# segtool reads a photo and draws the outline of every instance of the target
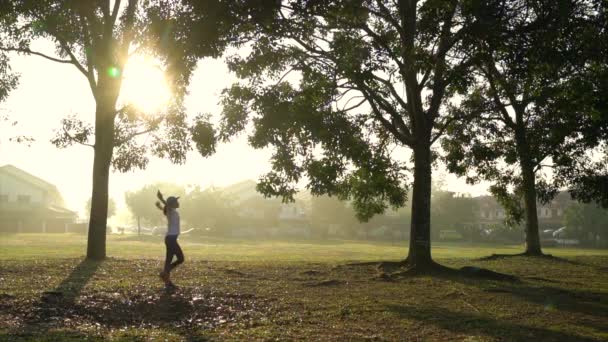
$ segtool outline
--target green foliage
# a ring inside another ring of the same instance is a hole
[[[190,141],[201,138],[188,125],[182,103],[190,78],[198,60],[204,57],[218,57],[229,44],[237,44],[248,29],[248,20],[255,18],[260,20],[272,14],[272,5],[259,10],[252,2],[240,1],[136,0],[109,2],[58,0],[23,0],[15,1],[1,0],[0,8],[0,52],[13,51],[23,54],[40,56],[53,61],[74,66],[87,80],[99,109],[105,108],[104,116],[112,118],[114,128],[105,128],[115,147],[112,165],[116,170],[124,172],[135,168],[144,169],[150,155],[166,158],[176,163],[184,163],[187,152],[191,149]],[[144,54],[156,58],[165,74],[173,94],[171,103],[156,113],[144,113],[128,103],[118,103],[124,69],[130,55],[135,53]],[[52,141],[56,146],[64,148],[76,143],[90,146],[97,133],[93,125],[79,117],[73,116],[63,120]],[[3,53],[0,57],[0,101],[16,84],[16,78],[11,75],[7,56]],[[32,50],[32,43],[40,38],[54,43],[56,55]]]
[[[608,240],[608,209],[602,208],[595,204],[577,203],[567,208],[564,214],[564,223],[566,226],[568,231],[575,235],[570,238],[576,238],[588,244],[595,246],[599,246],[599,242],[606,246],[606,240]]]
[[[8,56],[0,50],[0,103],[4,101],[8,96],[11,90],[15,89],[18,84],[18,75],[11,72]]]
[[[216,137],[215,131],[213,125],[209,121],[209,115],[200,115],[195,118],[194,124],[191,129],[192,139],[195,144],[197,149],[201,155],[205,157],[211,155],[215,153],[216,143]]]
[[[466,30],[457,31],[467,22],[462,22],[464,6],[462,1],[427,1],[419,5],[418,12],[396,3],[344,1],[311,1],[284,1],[276,19],[259,26],[248,56],[232,56],[229,61],[229,68],[246,81],[234,85],[223,93],[223,112],[217,135],[218,139],[225,142],[253,125],[248,141],[255,148],[273,147],[272,170],[260,180],[258,188],[265,195],[282,197],[284,201],[292,201],[297,189],[296,184],[306,179],[306,188],[314,195],[324,194],[351,201],[359,219],[365,221],[391,207],[398,208],[405,204],[408,186],[406,163],[390,154],[394,146],[430,146],[442,132],[447,119],[442,110],[456,92],[465,90],[469,79],[467,57],[459,51]],[[408,28],[410,20],[417,23],[415,32]],[[425,76],[419,83],[416,75]],[[448,51],[453,57],[446,58]]]
[[[198,185],[187,193],[181,200],[181,207],[180,212],[181,216],[188,224],[197,228],[197,233],[200,234],[226,235],[233,226],[238,222],[238,218],[235,214],[235,207],[227,196],[219,190],[213,188],[201,189]]]
[[[147,185],[138,190],[125,193],[125,202],[127,206],[139,223],[162,226],[166,221],[166,219],[154,204],[157,200],[156,193],[160,190],[166,197],[171,196],[179,196],[183,197],[185,195],[185,191],[184,187],[176,184],[163,182],[159,182]]]
[[[452,230],[458,232],[463,237],[469,240],[479,237],[479,231],[477,223],[477,204],[473,198],[467,195],[461,195],[448,191],[441,190],[433,192],[432,203],[433,209],[431,219],[435,228],[433,231],[437,237],[441,230]]]
[[[472,44],[477,80],[473,91],[466,96],[459,106],[450,108],[456,119],[447,130],[448,136],[442,140],[442,147],[446,151],[445,160],[450,171],[467,178],[468,183],[474,184],[481,180],[494,182],[490,190],[507,211],[511,223],[519,223],[523,218],[523,195],[532,191],[541,203],[549,203],[561,187],[573,182],[572,169],[590,162],[584,151],[599,145],[598,123],[594,116],[597,108],[591,83],[587,81],[590,71],[589,66],[599,62],[595,39],[602,34],[597,27],[597,3],[569,1],[550,2],[540,1],[521,2],[489,1],[471,7],[470,14],[478,27],[478,35]],[[527,171],[533,173],[532,186],[524,184]],[[553,168],[554,176],[548,178],[545,168]]]

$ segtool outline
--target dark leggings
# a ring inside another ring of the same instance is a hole
[[[180,264],[184,262],[184,256],[180,246],[177,241],[177,236],[173,235],[169,235],[165,237],[166,253],[166,257],[164,271],[170,273],[173,268]],[[172,261],[174,254],[178,259],[172,263]]]

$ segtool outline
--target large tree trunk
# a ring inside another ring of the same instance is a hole
[[[526,217],[526,224],[525,228],[526,236],[526,249],[525,254],[532,255],[542,255],[539,232],[537,209],[537,199],[535,185],[535,177],[533,167],[528,163],[522,163],[522,173],[524,189],[524,198]]]
[[[413,268],[422,270],[427,269],[434,265],[431,256],[430,225],[431,195],[431,153],[430,146],[426,144],[420,144],[414,148],[414,176],[412,202],[410,237],[410,244],[407,262]]]
[[[537,197],[535,185],[535,177],[534,168],[531,157],[530,150],[525,133],[521,128],[516,134],[517,149],[519,154],[523,185],[524,197],[524,205],[526,217],[525,231],[526,237],[526,247],[525,254],[530,255],[542,255],[539,232],[537,209]]]
[[[112,158],[114,143],[114,106],[112,101],[112,104],[98,104],[96,111],[95,142],[94,155],[91,208],[88,234],[87,255],[88,259],[100,260],[106,258],[106,237],[108,205],[109,170]]]

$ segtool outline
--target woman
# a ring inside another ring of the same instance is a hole
[[[179,206],[178,197],[171,196],[164,200],[162,193],[158,190],[157,195],[160,202],[156,202],[156,206],[163,211],[163,214],[167,217],[168,229],[165,238],[166,252],[166,256],[164,268],[159,275],[165,283],[167,289],[173,289],[176,287],[172,282],[170,278],[170,272],[177,266],[184,262],[184,255],[177,241],[180,231],[180,218],[177,209]],[[177,257],[176,261],[172,262],[173,256]]]

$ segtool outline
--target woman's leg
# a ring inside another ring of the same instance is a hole
[[[182,250],[177,241],[177,237],[175,240],[174,248],[174,252],[177,258],[178,259],[171,264],[171,269],[172,269],[181,264],[184,262],[184,255]]]
[[[166,236],[165,238],[166,252],[166,256],[164,268],[164,273],[169,274],[172,268],[171,262],[175,253],[175,240],[170,236]]]

